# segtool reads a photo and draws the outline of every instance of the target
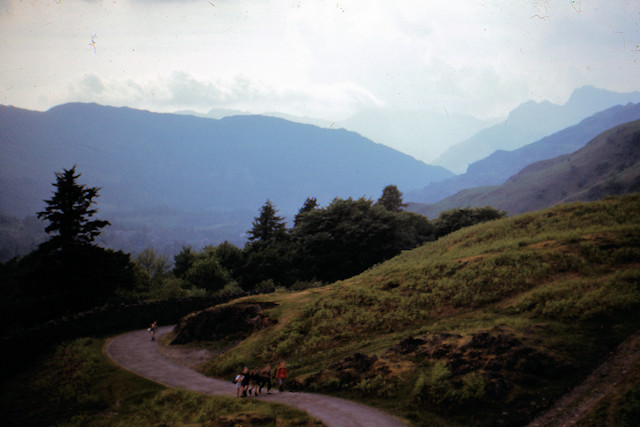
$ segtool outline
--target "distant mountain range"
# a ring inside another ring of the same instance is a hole
[[[307,117],[296,116],[275,112],[266,112],[261,115],[280,118],[299,123],[310,124],[324,128],[345,129],[356,132],[373,141],[384,144],[421,160],[433,159],[442,152],[442,148],[471,137],[479,131],[502,121],[502,118],[497,118],[482,120],[468,115],[450,114],[443,108],[436,111],[425,109],[403,109],[369,108],[349,117],[333,121]],[[250,113],[236,110],[212,109],[205,114],[198,113],[193,111],[178,111],[177,113],[217,119],[239,115],[250,115]]]
[[[640,102],[640,92],[626,93],[617,93],[588,86],[576,90],[565,104],[561,105],[554,104],[547,101],[540,102],[528,101],[511,112],[505,121],[483,130],[468,139],[454,145],[432,163],[446,168],[457,174],[464,173],[469,165],[476,161],[484,158],[497,150],[513,150],[540,139],[551,134],[576,124],[585,118],[613,106]]]
[[[0,105],[0,260],[26,252],[44,238],[39,222],[32,217],[45,206],[43,200],[51,196],[54,172],[77,165],[82,184],[102,187],[98,201],[99,217],[113,222],[100,236],[103,245],[135,253],[149,246],[172,256],[184,245],[199,247],[227,240],[242,247],[252,221],[268,198],[283,216],[291,218],[308,197],[316,197],[322,206],[336,197],[378,197],[386,185],[395,184],[403,192],[412,209],[433,218],[443,210],[454,207],[491,205],[515,213],[574,198],[590,200],[598,195],[634,191],[634,172],[624,162],[634,157],[630,152],[621,164],[615,159],[602,160],[589,171],[584,160],[572,165],[571,173],[581,177],[579,191],[563,182],[552,182],[541,176],[529,177],[532,162],[574,152],[602,131],[639,118],[640,104],[620,105],[593,115],[575,125],[513,151],[499,150],[470,166],[465,174],[456,176],[441,166],[432,166],[345,129],[328,129],[272,117],[244,115],[215,119],[176,114],[160,114],[137,110],[75,103],[62,105],[42,113]],[[553,127],[572,120],[597,106],[636,96],[586,88],[576,91],[564,107],[542,102],[524,104],[509,115],[519,130],[547,129],[550,125],[539,121],[543,109]],[[495,126],[479,133],[476,137],[500,134]],[[590,175],[598,179],[606,171],[606,182],[592,182]],[[607,159],[608,152],[596,152],[596,157]],[[562,198],[555,197],[556,189],[565,189]],[[501,187],[475,187],[505,182]],[[538,183],[548,186],[549,190],[533,185]],[[557,177],[547,170],[547,177]]]
[[[469,206],[476,207],[489,205],[513,214],[536,210],[563,202],[597,200],[605,196],[640,192],[640,119],[616,127],[602,133],[576,152],[537,162],[529,165],[507,180],[503,185],[480,187],[464,190],[435,204],[426,206],[412,205],[410,209],[432,218],[447,209]]]
[[[407,201],[419,203],[435,203],[462,190],[489,185],[499,185],[528,165],[537,161],[548,159],[576,151],[602,132],[618,125],[640,119],[640,103],[615,106],[585,119],[578,124],[557,132],[552,135],[512,151],[498,150],[487,157],[471,164],[465,173],[437,182],[431,183],[423,189],[410,192],[405,197]]]
[[[128,250],[141,250],[141,246],[170,241],[173,249],[182,243],[211,244],[226,239],[241,245],[254,217],[269,198],[283,215],[294,215],[308,197],[316,197],[321,204],[326,204],[336,197],[378,197],[386,185],[395,184],[403,191],[419,188],[432,181],[445,179],[454,175],[442,167],[428,165],[407,155],[343,129],[325,129],[264,116],[238,116],[216,120],[176,114],[159,114],[132,109],[73,103],[62,105],[45,112],[36,112],[0,105],[0,214],[15,217],[35,214],[44,207],[43,200],[51,196],[54,172],[77,165],[82,184],[103,187],[97,200],[100,217],[118,225],[102,235],[108,245],[120,244]]]

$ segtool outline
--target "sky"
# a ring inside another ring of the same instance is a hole
[[[619,92],[640,91],[640,2],[636,0],[353,0],[102,0],[0,0],[0,104],[42,111],[66,102],[89,102],[167,112],[189,110],[204,113],[212,109],[233,109],[254,113],[277,112],[338,122],[365,110],[395,111],[409,110],[451,115],[469,115],[479,119],[503,117],[526,100],[564,103],[574,89],[587,85]]]

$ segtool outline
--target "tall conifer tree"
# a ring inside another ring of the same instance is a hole
[[[76,166],[70,169],[66,169],[61,173],[56,171],[56,182],[53,184],[56,190],[52,198],[46,201],[47,207],[42,211],[37,213],[38,218],[45,218],[50,224],[44,229],[47,233],[54,234],[48,243],[52,248],[59,249],[73,245],[81,245],[92,244],[96,237],[101,233],[101,229],[111,224],[107,221],[90,219],[97,213],[96,209],[91,208],[94,198],[98,196],[99,187],[86,188],[75,181],[82,175],[76,173]]]

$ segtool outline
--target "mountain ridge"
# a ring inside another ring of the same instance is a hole
[[[584,119],[579,123],[512,151],[498,150],[488,156],[469,165],[465,173],[440,181],[431,183],[423,189],[410,192],[406,197],[408,201],[419,203],[435,203],[462,190],[489,185],[500,185],[527,165],[537,161],[551,158],[576,151],[600,133],[618,125],[640,118],[640,103],[636,104],[630,103],[624,106],[618,105],[597,113]]]
[[[452,146],[432,163],[443,166],[455,173],[464,173],[470,164],[487,156],[499,149],[508,150],[513,150],[577,123],[585,118],[598,112],[619,104],[636,103],[640,102],[640,92],[621,93],[613,92],[591,86],[585,86],[574,91],[566,103],[561,105],[545,101],[540,102],[528,101],[520,105],[510,112],[506,120],[498,124],[482,130],[473,136]]]
[[[413,205],[411,210],[433,218],[446,209],[468,206],[483,206],[490,205],[496,208],[506,210],[510,215],[532,211],[557,204],[574,201],[592,201],[610,195],[618,195],[640,191],[640,119],[614,127],[599,134],[583,147],[572,153],[532,163],[510,178],[502,185],[486,186],[463,190],[434,204],[425,206]]]

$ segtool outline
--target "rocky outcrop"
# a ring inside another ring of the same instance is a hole
[[[192,313],[182,318],[174,330],[174,337],[170,344],[184,344],[196,341],[216,341],[224,339],[228,341],[232,341],[241,339],[256,331],[263,329],[276,323],[262,312],[277,305],[270,302],[256,303],[242,302],[236,304],[212,307],[198,312]]]

